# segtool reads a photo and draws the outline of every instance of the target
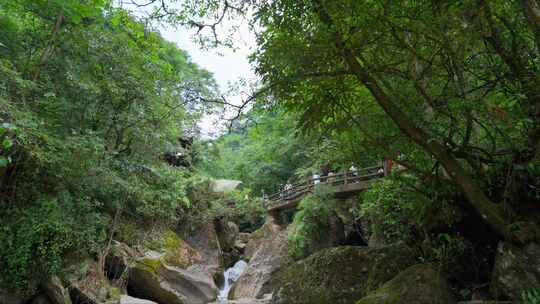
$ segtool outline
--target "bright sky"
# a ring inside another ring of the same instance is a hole
[[[165,39],[174,42],[182,49],[187,51],[195,63],[211,72],[214,76],[223,93],[227,92],[229,83],[233,83],[242,78],[250,80],[255,79],[254,73],[249,63],[247,58],[255,45],[255,40],[254,36],[249,30],[248,26],[246,25],[240,28],[235,38],[235,49],[221,47],[215,50],[203,50],[198,43],[193,42],[192,37],[194,30],[182,29],[184,28],[176,29],[171,27],[163,28],[160,31]],[[218,116],[205,116],[199,125],[204,137],[213,137],[217,135],[222,128],[225,122],[220,120]],[[230,102],[234,104],[241,104],[241,95],[235,96],[228,96]]]
[[[195,63],[204,68],[213,74],[223,94],[228,92],[229,84],[236,82],[242,78],[250,81],[255,80],[255,76],[247,58],[252,51],[256,44],[254,34],[250,32],[248,24],[238,24],[235,19],[236,25],[239,25],[239,30],[234,32],[234,40],[235,48],[231,49],[224,47],[211,50],[203,50],[198,43],[193,41],[193,36],[196,32],[196,29],[176,28],[169,26],[162,26],[160,29],[162,36],[169,41],[176,43],[180,48],[187,51]],[[205,116],[199,125],[201,129],[203,137],[209,138],[216,137],[224,128],[226,121],[221,121],[217,115]],[[233,104],[241,104],[242,98],[239,91],[231,96],[227,96],[227,101]],[[152,10],[152,6],[148,6],[141,9],[137,9],[131,10],[137,15],[141,16],[145,15]],[[229,26],[224,22],[217,30],[221,32],[228,32]]]

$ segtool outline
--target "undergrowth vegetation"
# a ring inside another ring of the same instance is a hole
[[[336,202],[332,197],[330,190],[322,186],[316,188],[315,192],[303,198],[298,207],[298,211],[295,213],[288,237],[288,245],[289,255],[295,259],[301,259],[313,252],[320,246],[321,239],[331,227],[332,221],[335,217]]]

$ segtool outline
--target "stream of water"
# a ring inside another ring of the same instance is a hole
[[[224,304],[228,302],[227,298],[233,283],[237,281],[240,276],[245,270],[247,267],[247,263],[242,260],[236,262],[233,267],[227,269],[224,273],[224,286],[220,289],[218,297],[218,303]]]

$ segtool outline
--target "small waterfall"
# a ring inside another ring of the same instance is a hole
[[[247,267],[247,263],[243,260],[239,260],[239,261],[235,263],[233,267],[227,269],[224,273],[224,286],[220,289],[219,293],[218,298],[219,303],[227,303],[228,295],[233,283],[237,281],[240,276],[244,271]]]

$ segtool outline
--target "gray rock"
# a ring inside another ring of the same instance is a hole
[[[178,233],[180,237],[192,247],[200,254],[201,258],[200,262],[198,264],[202,271],[209,273],[213,277],[222,272],[220,261],[222,251],[217,233],[213,221],[206,222],[195,224],[183,226]]]
[[[407,304],[411,303],[420,304],[455,304],[456,300],[450,291],[448,283],[444,277],[430,264],[419,264],[410,267],[400,273],[394,278],[375,291],[370,293],[355,304],[383,304],[387,303],[398,304]]]
[[[131,286],[135,296],[152,300],[159,303],[176,304],[203,304],[215,300],[217,296],[218,290],[211,276],[207,273],[203,272],[199,272],[195,269],[191,268],[187,270],[165,264],[157,260],[153,260],[145,259],[130,271],[129,285]]]
[[[217,234],[220,244],[222,251],[230,251],[234,248],[235,242],[238,236],[239,232],[239,228],[235,223],[228,221],[221,220],[216,222],[216,230]]]
[[[540,288],[540,246],[534,243],[527,244],[523,249],[507,243],[502,242],[498,245],[492,277],[490,289],[492,295],[498,298],[507,298],[513,300],[520,300],[522,292],[526,289],[531,288]]]
[[[217,259],[210,255],[211,248],[205,247],[206,252],[204,254],[192,247],[189,243],[182,239],[174,232],[169,230],[156,237],[151,243],[152,250],[145,248],[139,248],[145,255],[136,258],[136,263],[130,266],[128,284],[134,296],[154,301],[159,303],[176,304],[200,304],[207,303],[216,299],[218,291],[213,278],[213,274],[219,266]],[[210,234],[202,226],[198,233],[202,233],[206,236],[210,235],[217,242],[216,233]],[[199,239],[198,245],[208,244],[209,240]]]
[[[287,250],[287,231],[283,229],[278,225],[269,217],[263,227],[257,232],[252,233],[253,240],[251,241],[251,246],[256,248],[250,260],[247,268],[233,286],[229,294],[229,298],[235,300],[246,298],[262,298],[266,294],[271,293],[277,285],[277,281],[278,273],[282,270],[289,260]]]
[[[122,295],[120,298],[119,304],[155,304],[157,303],[149,300],[148,300],[137,298],[132,297],[127,295]]]
[[[95,303],[103,303],[109,301],[118,301],[120,293],[118,289],[111,286],[107,279],[100,280],[101,276],[98,263],[90,258],[71,263],[61,272],[67,276],[64,278],[69,291],[70,297],[73,302],[90,304]]]
[[[213,192],[219,193],[232,191],[236,189],[242,182],[237,180],[217,179],[219,180],[213,180],[211,183],[211,188]]]

